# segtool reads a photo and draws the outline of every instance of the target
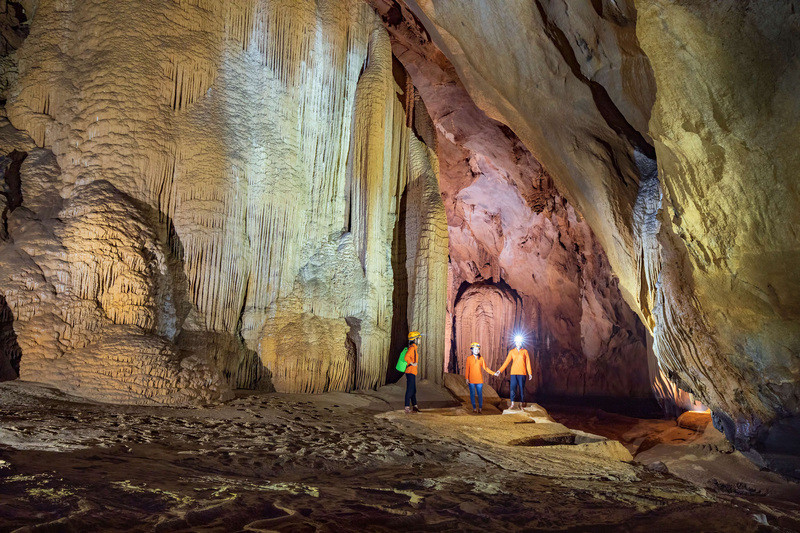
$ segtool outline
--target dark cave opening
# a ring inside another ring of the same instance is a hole
[[[3,181],[3,187],[0,192],[6,199],[6,205],[2,213],[2,225],[0,237],[4,236],[8,234],[8,215],[23,204],[23,200],[21,182],[21,167],[28,154],[27,152],[21,151],[15,149],[5,156],[0,159],[0,169],[2,169]]]
[[[14,318],[11,310],[4,296],[0,293],[0,381],[5,381],[18,378],[20,373],[20,362],[22,354],[13,325]]]

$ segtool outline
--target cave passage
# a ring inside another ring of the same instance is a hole
[[[439,170],[439,187],[447,218],[449,271],[443,371],[461,375],[471,342],[480,342],[482,354],[490,368],[499,368],[512,345],[514,334],[524,333],[535,377],[525,382],[528,398],[552,398],[567,402],[607,400],[606,405],[624,406],[626,401],[653,412],[654,359],[647,347],[647,333],[639,318],[623,298],[604,251],[583,217],[561,194],[545,168],[509,127],[488,117],[473,101],[456,71],[412,12],[397,2],[374,2],[391,36],[394,56],[407,72],[424,110],[430,115],[435,139],[426,143],[436,148]],[[395,291],[395,328],[388,373],[390,383],[400,376],[393,370],[394,356],[405,344],[405,332],[418,326],[408,323],[404,295]],[[509,393],[509,378],[486,376],[486,383],[506,397]],[[393,261],[395,276],[404,291],[408,274],[403,262]],[[658,398],[666,408],[672,400],[666,394]],[[615,124],[625,122],[617,109]],[[634,129],[629,124],[620,127],[628,133]],[[640,134],[636,139],[637,146],[644,141]]]
[[[24,203],[23,202],[20,170],[23,162],[28,154],[22,151],[14,150],[0,159],[0,167],[3,178],[3,185],[1,194],[5,197],[5,206],[1,214],[2,220],[2,226],[0,235],[8,235],[8,215]]]

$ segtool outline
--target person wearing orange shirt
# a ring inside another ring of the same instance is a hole
[[[417,341],[421,336],[421,332],[412,331],[408,336],[409,345],[405,357],[405,361],[407,365],[405,372],[406,383],[405,404],[405,413],[419,412],[416,396],[416,380],[418,369],[418,354]]]
[[[522,348],[523,339],[519,334],[515,338],[515,348],[510,351],[504,363],[494,376],[499,376],[511,363],[510,390],[511,409],[520,408],[524,408],[524,394],[526,369],[528,380],[533,379],[529,355],[526,349]],[[520,401],[520,406],[515,406],[515,392],[518,387],[519,391]]]
[[[474,341],[471,345],[471,355],[467,357],[465,368],[465,376],[470,392],[470,398],[473,409],[473,413],[481,413],[483,401],[482,389],[483,387],[483,379],[482,370],[490,374],[493,372],[487,368],[485,361],[480,354],[480,344]],[[476,395],[477,397],[477,408],[476,405]]]

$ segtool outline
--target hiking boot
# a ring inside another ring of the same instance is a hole
[[[406,414],[412,413],[411,412],[411,408],[412,407],[406,406],[404,410]]]
[[[482,410],[481,408],[478,408],[477,411],[478,414],[481,414]]]
[[[412,409],[414,413],[419,413],[420,411],[420,410],[417,405],[414,405]]]

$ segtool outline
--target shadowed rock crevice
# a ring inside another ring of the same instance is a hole
[[[0,193],[5,199],[5,205],[0,215],[2,219],[2,227],[0,227],[0,237],[6,237],[8,234],[8,215],[23,204],[21,171],[21,167],[28,154],[22,151],[14,150],[6,156],[0,158],[0,171],[3,177],[2,187]]]
[[[16,379],[19,375],[19,368],[22,355],[13,326],[13,314],[5,298],[0,293],[0,381]]]
[[[391,341],[386,372],[388,383],[394,383],[403,376],[396,368],[397,358],[401,352],[407,345],[407,337],[410,330],[408,322],[408,274],[406,265],[407,249],[405,236],[406,232],[406,216],[399,216],[394,226],[392,245],[392,261],[393,283],[392,300],[393,310],[391,332]],[[408,201],[407,193],[403,193],[399,200],[399,213],[406,213]]]
[[[1,3],[4,9],[0,14],[0,54],[5,55],[14,50],[18,49],[22,44],[29,33],[28,17],[23,6],[22,2],[6,0]]]

